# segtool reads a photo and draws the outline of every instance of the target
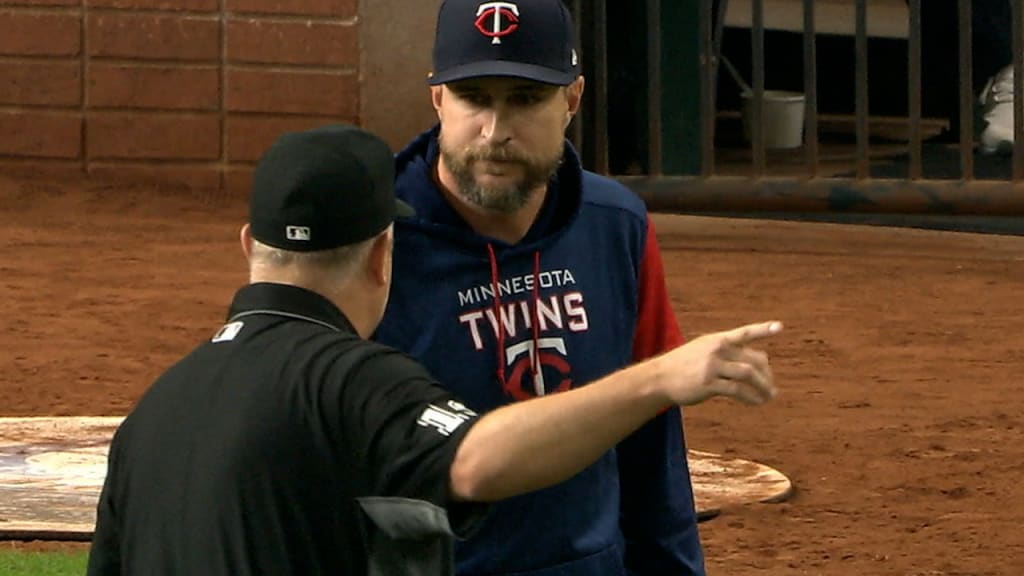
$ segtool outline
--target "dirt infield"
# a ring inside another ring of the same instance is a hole
[[[717,401],[686,411],[690,447],[761,461],[788,474],[798,491],[788,503],[753,505],[728,511],[701,525],[711,574],[967,575],[1018,574],[1024,569],[1024,487],[1024,435],[1022,431],[1024,344],[1024,238],[829,225],[659,216],[657,221],[676,310],[688,335],[776,317],[787,322],[787,332],[769,345],[783,393],[773,405],[757,410]],[[232,292],[246,279],[236,231],[246,215],[243,202],[205,197],[184,191],[118,187],[99,183],[29,183],[0,179],[0,288],[4,293],[0,329],[0,411],[5,415],[123,415],[155,375],[218,326]]]

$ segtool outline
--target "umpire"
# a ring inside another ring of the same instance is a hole
[[[254,174],[249,223],[241,232],[242,247],[250,263],[251,284],[236,292],[226,323],[207,341],[167,371],[152,385],[117,431],[111,446],[107,479],[101,494],[88,574],[174,575],[321,574],[365,574],[374,563],[398,560],[393,549],[376,556],[388,535],[417,544],[448,532],[460,533],[480,511],[477,506],[451,507],[448,476],[455,450],[475,416],[434,383],[422,368],[403,355],[365,340],[383,313],[389,286],[392,219],[412,210],[395,200],[392,190],[393,162],[388,146],[365,131],[333,125],[309,132],[284,134],[265,154]],[[442,573],[443,545],[412,552],[432,573]]]
[[[745,344],[778,332],[778,323],[752,325],[699,338],[660,357],[575,390],[505,407],[480,418],[444,390],[409,356],[365,339],[376,328],[386,304],[390,284],[393,219],[412,211],[393,197],[393,157],[386,144],[371,134],[350,126],[330,126],[282,135],[262,157],[254,175],[249,219],[240,236],[250,267],[250,284],[237,291],[224,326],[155,381],[117,430],[112,442],[87,571],[88,575],[202,576],[451,574],[452,538],[470,535],[492,501],[557,483],[576,473],[665,407],[725,395],[758,405],[775,395],[768,359]]]

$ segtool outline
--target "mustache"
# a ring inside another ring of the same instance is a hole
[[[531,164],[531,160],[527,155],[504,146],[492,147],[468,148],[465,152],[464,158],[466,162],[478,161],[509,162],[524,164]]]

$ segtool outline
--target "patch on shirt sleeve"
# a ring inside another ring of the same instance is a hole
[[[428,405],[418,418],[417,422],[420,426],[434,428],[440,435],[449,436],[464,423],[476,417],[477,414],[458,401],[450,400],[443,406],[432,404]]]
[[[244,322],[239,321],[226,324],[220,328],[216,334],[212,337],[211,341],[214,343],[232,341],[237,336],[244,326]]]

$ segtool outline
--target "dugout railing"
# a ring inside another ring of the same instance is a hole
[[[990,216],[1024,215],[1024,98],[1014,98],[1014,147],[1005,179],[975,177],[975,95],[972,88],[971,35],[971,0],[956,0],[959,17],[959,99],[960,119],[958,149],[952,154],[960,169],[957,178],[932,178],[923,169],[921,0],[907,0],[906,68],[907,118],[905,173],[896,177],[873,174],[870,135],[868,53],[868,0],[849,0],[854,8],[855,89],[850,173],[839,176],[822,173],[819,134],[818,38],[815,0],[802,0],[802,60],[805,110],[801,165],[797,173],[773,171],[764,142],[765,46],[765,0],[750,0],[751,94],[748,165],[738,171],[735,166],[716,165],[717,85],[722,66],[720,57],[728,0],[720,0],[716,11],[711,0],[629,0],[643,5],[643,37],[646,71],[633,80],[642,82],[647,101],[631,119],[645,124],[645,164],[640,173],[619,173],[609,164],[609,93],[616,73],[614,54],[610,54],[609,4],[615,0],[566,0],[577,17],[587,84],[589,114],[571,127],[571,136],[583,150],[585,164],[594,170],[616,176],[643,197],[652,211],[682,213],[751,212],[930,214]],[[1011,0],[1013,13],[1014,94],[1024,94],[1024,25],[1024,0]],[[696,58],[685,49],[665,49],[680,45],[696,47]],[[677,34],[696,34],[693,43]],[[685,98],[685,87],[695,94],[700,97]],[[687,114],[696,120],[686,124]]]

